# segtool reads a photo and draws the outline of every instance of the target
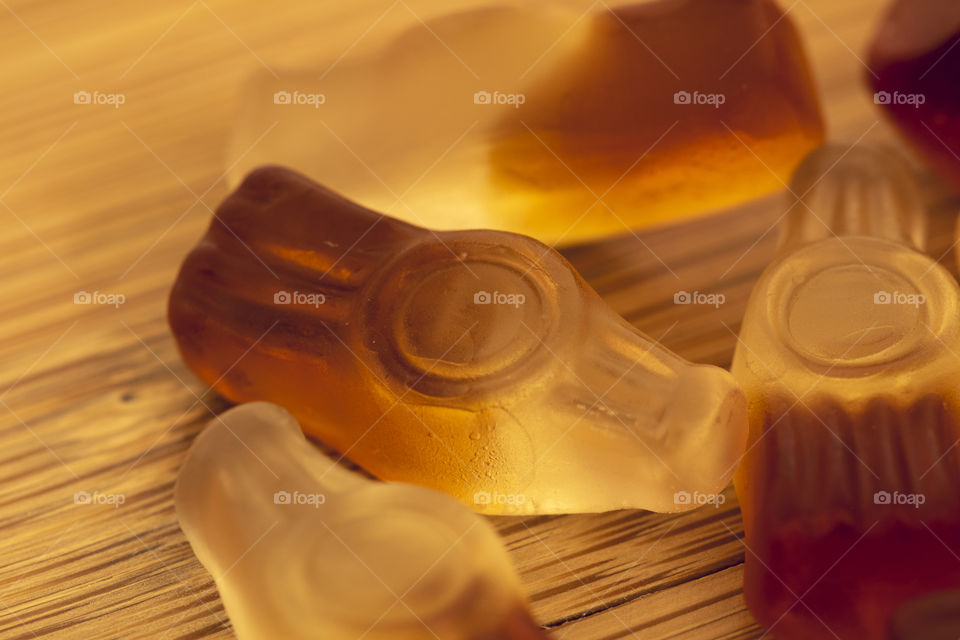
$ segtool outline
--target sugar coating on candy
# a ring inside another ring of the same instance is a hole
[[[276,405],[260,402],[238,406],[212,419],[194,443],[179,472],[175,488],[175,506],[181,526],[199,560],[213,576],[239,640],[260,640],[264,638],[352,640],[361,636],[370,640],[422,640],[440,637],[455,640],[541,640],[545,638],[531,618],[516,575],[495,531],[486,521],[447,496],[421,487],[374,481],[341,466],[305,439],[294,417]]]
[[[269,400],[290,410],[310,434],[347,455],[377,477],[435,487],[487,513],[562,513],[634,508],[673,511],[696,507],[698,502],[677,500],[677,494],[717,494],[728,484],[745,443],[746,421],[743,396],[726,370],[685,361],[645,336],[612,311],[557,252],[528,237],[495,231],[434,232],[368,210],[289,170],[270,166],[253,172],[219,208],[208,232],[185,260],[170,297],[169,321],[185,362],[198,376],[234,402]]]
[[[903,174],[893,168],[864,166],[891,160],[886,152],[860,152],[843,157],[834,150],[825,150],[807,164],[795,184],[809,182],[819,194],[807,199],[812,208],[785,222],[782,254],[763,272],[748,303],[731,371],[747,395],[750,430],[747,452],[734,478],[746,531],[745,601],[756,619],[777,637],[787,640],[826,637],[886,640],[889,617],[907,601],[939,589],[960,586],[960,458],[955,445],[960,435],[958,376],[960,290],[952,276],[929,257],[891,238],[909,239],[904,222],[915,216],[911,198],[897,199]],[[822,229],[821,220],[831,224],[829,238],[816,239],[810,229]],[[803,215],[820,219],[801,221]]]
[[[386,37],[373,28],[360,47],[332,60],[318,60],[315,68],[259,73],[246,84],[232,152],[239,159],[229,173],[235,186],[250,169],[266,163],[289,165],[365,206],[434,229],[490,228],[524,233],[548,242],[571,242],[668,219],[696,215],[779,190],[799,160],[823,140],[823,123],[804,53],[790,18],[770,0],[735,0],[596,3],[576,0],[538,4],[473,2],[469,8],[411,21],[408,30]]]
[[[855,145],[827,144],[809,154],[799,165],[790,182],[789,191],[792,206],[780,226],[780,252],[792,251],[802,244],[838,236],[856,235],[885,238],[922,251],[926,244],[926,210],[917,185],[913,168],[894,149],[861,143]]]

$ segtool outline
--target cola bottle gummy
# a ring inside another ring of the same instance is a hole
[[[366,207],[436,230],[489,228],[523,233],[552,244],[569,243],[649,224],[698,215],[782,189],[797,163],[823,140],[823,122],[804,52],[791,19],[771,0],[669,0],[599,3],[583,0],[545,2],[469,2],[461,9],[415,21],[405,30],[382,35],[379,25],[341,56],[292,70],[259,71],[244,87],[231,153],[230,179],[235,186],[254,167],[269,163],[289,166]]]
[[[381,483],[343,467],[305,439],[295,419],[281,407],[267,403],[249,403],[232,408],[211,420],[194,442],[178,474],[173,496],[180,525],[197,556],[214,578],[238,639],[259,640],[266,638],[351,640],[362,637],[372,640],[546,640],[529,613],[518,578],[493,526],[450,497],[432,490],[398,483]]]
[[[903,172],[883,153],[858,149],[849,155],[828,147],[803,164],[791,187],[804,203],[793,215],[817,218],[818,223],[787,222],[780,255],[764,272],[750,296],[731,370],[747,395],[750,426],[747,451],[734,479],[745,523],[745,599],[756,620],[777,638],[886,640],[892,614],[906,603],[934,591],[960,586],[960,462],[958,449],[960,404],[956,382],[960,372],[960,302],[956,280],[928,256],[912,248],[916,217]],[[829,230],[824,237],[795,237],[810,227]]]
[[[743,395],[725,369],[687,362],[638,331],[608,307],[559,253],[528,237],[492,230],[435,232],[362,208],[291,170],[269,167],[254,171],[220,207],[207,233],[185,260],[170,295],[168,320],[186,365],[232,402],[267,400],[289,409],[309,432],[377,476],[440,489],[487,513],[552,513],[637,508],[674,512],[698,506],[686,494],[716,495],[728,484],[747,437]]]

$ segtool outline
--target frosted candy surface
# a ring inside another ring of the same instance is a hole
[[[213,575],[239,640],[261,640],[265,638],[352,640],[361,636],[370,640],[481,639],[536,640],[545,638],[531,619],[517,577],[494,529],[484,520],[446,495],[424,488],[395,483],[381,483],[345,469],[306,440],[294,418],[278,406],[263,402],[240,405],[213,419],[195,441],[179,473],[175,489],[176,509],[182,528],[198,558]]]
[[[792,185],[808,206],[794,209],[783,225],[781,256],[765,270],[750,297],[731,371],[747,395],[750,430],[748,448],[735,480],[746,530],[745,599],[755,618],[778,638],[788,640],[824,637],[888,640],[888,621],[905,603],[935,590],[960,587],[960,456],[955,445],[960,437],[960,394],[955,383],[960,373],[960,292],[954,277],[929,257],[909,247],[921,244],[923,219],[908,172],[884,150],[824,148],[801,165]],[[905,624],[917,624],[916,614],[904,609]]]

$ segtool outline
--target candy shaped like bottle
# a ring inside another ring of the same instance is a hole
[[[888,152],[825,148],[803,164],[792,185],[800,206],[786,219],[781,255],[765,270],[750,297],[731,371],[747,393],[750,428],[747,452],[734,478],[746,531],[745,598],[759,623],[780,639],[839,638],[843,640],[884,640],[892,614],[905,603],[931,592],[960,585],[960,459],[956,444],[960,435],[960,299],[955,279],[931,258],[909,247],[919,239],[916,205],[899,164],[889,164]],[[817,229],[805,239],[802,229]]]
[[[218,210],[208,232],[184,262],[169,299],[169,322],[185,362],[202,380],[233,401],[268,400],[290,409],[307,431],[382,479],[412,482],[447,492],[485,513],[591,512],[625,508],[677,511],[697,506],[674,498],[679,493],[718,494],[730,480],[746,439],[745,399],[727,370],[689,363],[645,336],[608,307],[559,253],[529,237],[494,231],[435,232],[367,210],[291,171],[274,167],[255,170]]]
[[[382,483],[346,469],[306,440],[293,416],[278,406],[267,403],[249,403],[231,409],[213,419],[195,441],[178,474],[173,496],[180,525],[198,558],[213,577],[239,640],[261,640],[265,638],[351,640],[361,637],[376,640],[547,640],[530,615],[518,578],[497,535],[488,522],[448,496],[426,488],[396,483]]]
[[[413,16],[400,7],[346,28],[365,34],[361,41],[324,54],[296,69],[260,70],[244,85],[228,175],[234,186],[254,167],[269,163],[290,166],[364,206],[436,230],[487,228],[522,233],[552,244],[573,243],[650,224],[702,215],[778,191],[803,156],[822,142],[824,131],[817,95],[792,17],[773,0],[610,0],[467,0],[436,5]],[[332,3],[329,25],[344,25],[347,11]],[[385,22],[408,18],[407,29],[387,29]]]

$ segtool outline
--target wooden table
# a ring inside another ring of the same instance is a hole
[[[260,7],[237,0],[203,0],[141,4],[96,0],[56,3],[0,0],[0,226],[0,262],[4,279],[0,328],[0,638],[227,638],[233,634],[211,578],[194,557],[176,522],[171,493],[176,471],[195,434],[226,403],[207,391],[181,364],[165,321],[165,301],[178,265],[209,223],[210,211],[224,197],[230,117],[240,80],[264,61],[284,66],[314,59],[321,14],[339,13],[347,25],[392,3],[367,0],[333,10],[302,1]],[[522,576],[536,616],[558,638],[754,638],[762,635],[745,609],[742,595],[743,531],[736,498],[728,488],[724,506],[673,516],[633,511],[596,515],[494,519]],[[785,205],[779,199],[740,213],[625,236],[564,252],[606,299],[639,328],[691,360],[728,365],[750,287],[772,254],[775,233],[766,233]],[[782,0],[807,40],[832,139],[893,140],[862,85],[861,54],[879,8],[872,0]],[[959,199],[928,174],[921,177],[931,208],[931,252],[938,257],[946,251]],[[722,292],[728,302],[716,310],[673,305],[672,294],[679,289]],[[73,104],[73,93],[81,90],[124,93],[127,101],[119,107]],[[75,492],[97,490],[126,496],[120,506],[74,504]],[[76,291],[122,293],[122,306],[73,304]],[[345,27],[341,36],[321,45],[343,50],[358,34]],[[952,269],[952,254],[941,258]]]

